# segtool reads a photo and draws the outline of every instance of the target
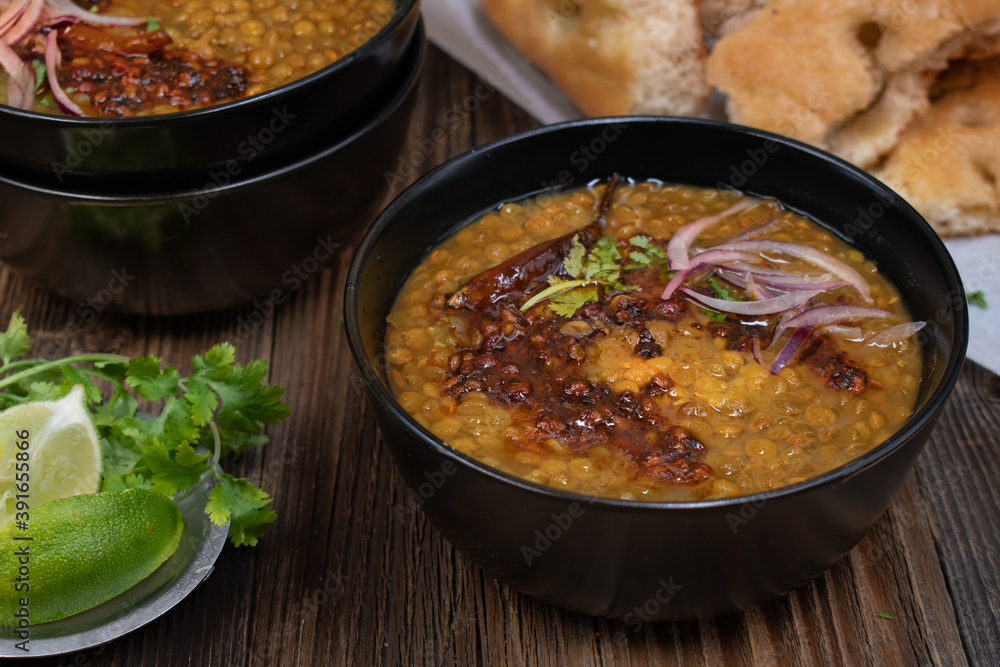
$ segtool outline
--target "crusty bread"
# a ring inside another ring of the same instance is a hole
[[[726,31],[740,24],[744,19],[749,17],[752,10],[760,8],[764,5],[765,0],[702,0],[699,4],[702,28],[706,35],[711,38],[719,37]]]
[[[652,0],[481,0],[489,17],[517,48],[549,75],[585,115],[643,114],[702,115],[712,85],[725,95],[729,120],[790,136],[824,148],[880,176],[906,196],[944,236],[1000,231],[996,178],[1000,171],[1000,130],[995,119],[1000,113],[1000,0],[699,0]],[[949,139],[949,150],[925,164],[944,136]],[[706,63],[704,43],[713,46]],[[963,63],[949,70],[951,61]]]
[[[632,114],[699,115],[704,110],[710,91],[704,72],[705,52],[698,23],[696,0],[586,0],[512,0],[482,0],[483,7],[493,23],[530,60],[546,72],[583,113],[592,116]]]
[[[927,90],[935,74],[946,67],[949,60],[975,50],[986,56],[995,48],[1000,29],[1000,4],[994,0],[927,0],[903,4],[896,0],[769,0],[766,6],[716,42],[706,68],[711,83],[728,95],[727,110],[732,121],[779,132],[833,151],[864,168],[874,165],[896,142],[903,129],[927,104]]]
[[[868,20],[870,3],[864,0],[771,0],[766,7],[756,12],[738,28],[728,32],[716,43],[707,63],[708,81],[728,96],[727,111],[731,121],[776,132],[822,146],[830,129],[866,107],[875,99],[881,87],[879,72],[864,47],[855,37],[858,26]]]
[[[1000,58],[976,62],[967,61],[956,64],[944,76],[939,84],[940,96],[902,134],[898,144],[874,174],[900,193],[943,235],[953,236],[1000,232],[1000,191],[997,186],[1000,175]]]

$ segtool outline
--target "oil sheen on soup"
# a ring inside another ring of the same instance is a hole
[[[504,205],[465,226],[430,252],[409,277],[389,314],[385,345],[389,379],[398,402],[421,425],[455,449],[497,469],[538,484],[594,496],[629,500],[684,501],[739,496],[794,484],[844,464],[883,442],[909,418],[922,373],[917,331],[897,290],[863,254],[820,226],[773,201],[750,198],[737,192],[613,179],[609,182]]]

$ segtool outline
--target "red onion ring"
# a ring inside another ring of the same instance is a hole
[[[144,17],[119,17],[95,14],[82,8],[70,0],[45,0],[46,10],[46,17],[70,16],[91,25],[114,26],[131,26],[146,23],[148,19]]]
[[[844,262],[828,254],[800,244],[777,241],[751,241],[726,242],[712,248],[752,252],[773,252],[793,256],[819,267],[848,282],[865,301],[872,303],[869,285],[860,274]],[[700,254],[696,252],[695,259]]]
[[[769,369],[772,374],[776,374],[789,363],[805,342],[812,331],[812,327],[804,326],[796,329],[784,346],[772,362]]]
[[[775,217],[773,217],[766,222],[744,231],[728,239],[728,242],[750,239],[762,233],[767,232],[770,228],[775,226],[779,219]]]
[[[15,24],[29,4],[29,0],[18,0],[9,5],[0,15],[0,36],[3,36],[11,26]]]
[[[33,32],[45,6],[45,0],[28,0],[23,12],[18,19],[6,32],[3,39],[6,43],[12,46],[16,45]]]
[[[46,73],[48,82],[54,99],[66,113],[78,116],[84,115],[83,110],[69,98],[68,94],[62,88],[57,79],[57,70],[61,62],[61,52],[58,46],[57,30],[51,30],[46,37],[45,51]]]
[[[918,322],[910,322],[889,327],[873,335],[866,341],[866,345],[885,346],[908,338],[922,329],[927,323],[923,321]]]
[[[745,253],[724,250],[718,251],[711,249],[698,255],[699,261],[684,269],[678,270],[668,282],[660,298],[667,301],[680,284],[693,273],[711,264],[717,264],[730,261],[754,259],[752,255]]]
[[[21,60],[20,56],[8,45],[0,39],[0,66],[9,74],[7,104],[12,107],[22,109],[30,109],[33,102],[35,79],[33,70]]]
[[[710,226],[723,219],[748,208],[756,203],[752,200],[743,200],[718,214],[702,218],[694,222],[682,226],[671,236],[666,249],[670,270],[683,270],[690,267],[689,249],[691,244],[697,236]]]
[[[822,292],[819,291],[801,291],[791,292],[768,299],[753,301],[728,301],[707,296],[686,288],[679,288],[685,293],[705,305],[722,312],[729,312],[740,315],[752,316],[779,313],[804,304]]]
[[[877,308],[862,306],[824,305],[809,309],[789,319],[783,323],[779,321],[774,334],[775,339],[787,328],[806,327],[813,327],[848,320],[853,320],[869,318],[891,318],[895,317],[893,313]]]

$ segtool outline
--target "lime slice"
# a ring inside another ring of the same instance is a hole
[[[0,414],[0,527],[14,517],[19,484],[27,486],[29,511],[56,499],[97,492],[101,482],[102,458],[98,436],[84,402],[85,398],[83,387],[77,384],[64,398],[54,401],[37,401],[10,408]],[[25,451],[28,461],[18,460],[18,455]],[[19,449],[19,443],[28,441],[27,450]]]
[[[25,526],[16,521],[0,526],[0,549],[6,556],[0,560],[0,626],[18,627],[19,617],[28,617],[31,625],[57,620],[96,606],[121,594],[147,577],[177,550],[183,530],[183,519],[173,499],[145,489],[130,490],[73,496],[56,500],[31,511],[30,521]]]

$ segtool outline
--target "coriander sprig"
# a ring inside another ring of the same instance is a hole
[[[27,353],[31,341],[24,318],[16,311],[0,339],[0,410],[30,401],[59,399],[77,385],[83,385],[88,408],[101,441],[103,464],[101,491],[145,487],[171,496],[191,488],[210,469],[217,476],[205,510],[212,522],[221,526],[230,521],[229,536],[235,545],[255,545],[275,516],[268,494],[247,480],[223,472],[216,457],[197,451],[201,448],[213,449],[217,441],[223,454],[239,454],[246,446],[260,446],[267,442],[262,425],[277,423],[288,416],[289,408],[281,399],[285,389],[265,383],[268,362],[259,360],[243,365],[235,362],[235,348],[226,342],[192,358],[192,372],[184,378],[171,364],[164,368],[159,358],[152,355],[131,358],[114,354],[79,354],[55,360],[33,359],[12,360]],[[147,420],[139,411],[139,398],[162,405],[159,414]],[[110,393],[102,390],[98,382],[110,387]]]
[[[521,311],[526,311],[538,303],[547,300],[553,311],[564,317],[572,317],[586,302],[595,301],[599,298],[598,287],[623,291],[630,291],[638,288],[621,283],[621,263],[622,257],[617,240],[610,237],[601,237],[590,251],[585,248],[578,234],[573,237],[571,247],[562,263],[562,271],[570,277],[550,276],[549,286],[532,297],[521,306]]]

